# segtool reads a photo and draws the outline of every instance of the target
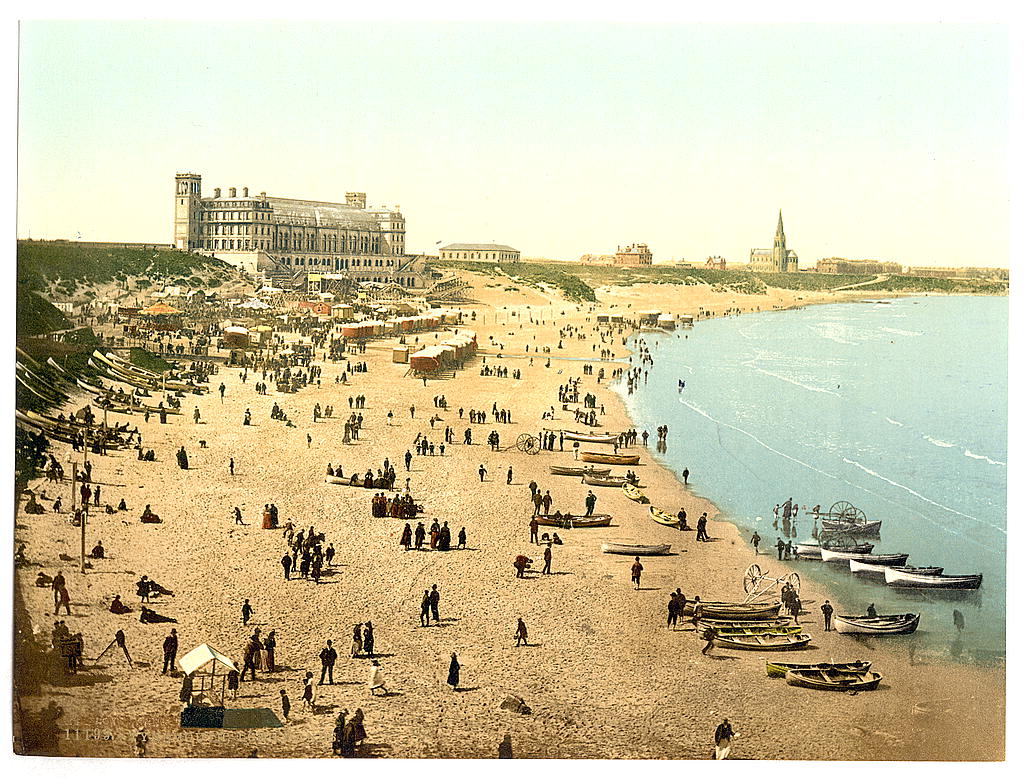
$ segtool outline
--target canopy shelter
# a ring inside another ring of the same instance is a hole
[[[164,316],[182,314],[181,310],[177,309],[170,305],[162,302],[158,302],[140,311],[140,315],[151,316]]]
[[[192,697],[190,705],[202,704],[223,707],[228,673],[232,671],[238,672],[238,668],[232,660],[204,642],[179,659],[179,664],[183,672],[187,675],[193,676]]]
[[[181,325],[181,319],[182,311],[164,302],[158,302],[143,309],[136,314],[141,320],[144,326],[150,329],[166,331],[179,329]]]

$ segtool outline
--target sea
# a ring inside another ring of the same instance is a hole
[[[755,530],[762,538],[759,562],[769,584],[778,564],[775,546],[778,537],[796,542],[812,538],[819,526],[804,510],[819,504],[824,511],[844,501],[883,525],[873,553],[909,553],[909,566],[944,566],[946,574],[984,574],[978,592],[907,592],[852,575],[843,565],[801,560],[793,563],[801,576],[826,583],[838,613],[863,613],[872,602],[879,613],[921,613],[921,624],[910,645],[915,656],[989,665],[1005,661],[1007,473],[1008,297],[924,296],[814,306],[709,319],[672,333],[638,332],[627,340],[634,354],[645,345],[655,361],[632,394],[618,385],[638,429],[648,429],[654,447],[658,425],[668,425],[667,446],[657,456],[678,474],[688,467],[690,489],[715,503],[748,543]],[[801,507],[795,522],[776,521],[772,508],[790,498]],[[820,625],[820,601],[804,607]],[[962,614],[961,630],[955,625],[954,610]]]

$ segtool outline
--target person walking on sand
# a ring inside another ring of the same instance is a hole
[[[785,548],[785,542],[778,536],[776,546],[778,554],[778,560],[782,561]]]
[[[234,477],[235,471],[235,463],[233,457],[229,457],[229,474]]]
[[[324,685],[325,676],[329,685],[333,685],[333,669],[337,659],[337,652],[333,647],[333,642],[327,639],[325,648],[322,649],[319,655],[322,668],[321,672],[320,685]]]
[[[515,635],[516,647],[523,645],[528,645],[528,635],[527,628],[523,619],[519,617]]]
[[[511,485],[512,483],[513,475],[513,471],[512,467],[509,467],[507,473],[507,477],[506,481],[507,485]]]
[[[165,674],[169,671],[173,673],[175,670],[175,661],[178,648],[178,639],[176,629],[172,628],[169,634],[163,642],[163,668],[161,674]]]
[[[429,626],[430,618],[430,594],[429,590],[424,590],[423,598],[421,602],[420,621],[421,626]]]
[[[356,624],[353,629],[353,635],[351,647],[351,657],[355,658],[362,652],[362,645],[361,624]]]
[[[671,592],[670,599],[668,605],[668,610],[667,627],[671,629],[675,629],[678,620],[679,612],[679,599],[676,592]]]
[[[266,653],[266,668],[268,672],[276,672],[275,660],[276,640],[276,630],[271,630],[263,641],[263,647]]]
[[[727,717],[716,729],[715,734],[715,760],[723,760],[728,758],[731,748],[731,740],[735,735]]]
[[[453,652],[451,656],[447,679],[447,684],[451,687],[453,691],[457,691],[459,684],[461,667],[458,661],[457,655]]]
[[[704,656],[708,653],[713,646],[716,633],[712,627],[705,627],[700,637],[706,641],[706,644],[701,652]]]
[[[303,709],[315,710],[314,705],[314,697],[313,672],[307,672],[303,680],[302,705]]]
[[[483,464],[480,464],[478,472],[479,472],[480,480],[482,482],[484,482],[487,471]]]
[[[824,625],[824,631],[831,631],[831,622],[834,611],[833,607],[827,598],[821,607],[823,615]]]
[[[234,523],[237,525],[246,525],[242,519],[242,515],[239,507],[235,506],[233,510],[234,516]]]
[[[634,563],[631,567],[631,580],[635,585],[637,590],[640,590],[641,575],[644,568],[640,561],[640,557],[636,555]]]
[[[467,535],[465,527],[462,527],[459,532],[457,538],[458,543],[457,548],[462,549],[466,549],[467,539]]]
[[[422,548],[426,535],[426,531],[422,522],[419,522],[415,531],[415,546],[416,550],[420,550]]]
[[[687,467],[683,469],[682,474],[684,481],[684,486],[689,484],[688,483],[688,479],[690,472]]]
[[[538,489],[533,495],[532,500],[534,507],[534,516],[540,515],[543,502],[543,496]]]
[[[406,523],[402,532],[400,540],[400,544],[407,552],[410,548],[412,539],[412,531],[410,523]]]
[[[546,490],[542,500],[543,512],[545,516],[549,515],[550,509],[553,501],[549,490]]]
[[[285,580],[290,580],[290,574],[292,567],[292,560],[291,556],[286,552],[282,557],[280,561],[284,571],[284,576]]]
[[[368,621],[363,625],[362,644],[364,653],[367,657],[372,658],[374,653],[374,644],[375,640],[372,622]]]
[[[529,525],[530,531],[530,542],[534,544],[539,543],[538,537],[539,529],[539,523],[535,515],[531,520]]]
[[[596,505],[597,498],[592,490],[588,490],[585,500],[586,511],[585,516],[592,516]]]
[[[751,541],[755,551],[755,555],[759,555],[759,545],[761,538],[757,532],[755,531],[752,536]]]
[[[436,584],[433,584],[429,594],[429,599],[431,615],[435,622],[435,623],[440,621],[439,614],[439,608],[440,594]]]
[[[283,717],[286,721],[289,720],[289,716],[291,708],[291,704],[285,689],[280,689],[280,694]]]
[[[247,625],[254,612],[253,608],[250,604],[249,599],[245,599],[241,609],[242,621],[243,625]]]
[[[387,692],[383,672],[378,660],[373,659],[371,665],[368,684],[371,695],[375,696],[378,689],[386,696]]]
[[[544,551],[544,566],[541,574],[551,574],[552,549],[552,545],[549,541]]]

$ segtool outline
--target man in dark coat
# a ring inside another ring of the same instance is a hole
[[[825,631],[831,631],[831,621],[834,609],[827,598],[821,608],[823,615]]]
[[[429,594],[429,601],[431,614],[435,622],[439,622],[439,608],[440,594],[436,584],[433,584]]]
[[[292,560],[291,556],[286,552],[281,559],[281,564],[283,568],[284,572],[284,576],[286,580],[290,580],[290,574],[292,567]]]
[[[166,674],[169,669],[172,673],[175,669],[175,661],[178,648],[178,638],[175,629],[172,628],[169,635],[165,639],[163,643],[163,656],[164,660],[162,674]]]
[[[453,652],[451,656],[447,680],[447,683],[453,690],[457,690],[460,678],[460,665],[457,658],[457,655]]]
[[[323,685],[326,676],[328,679],[328,683],[333,685],[333,668],[337,659],[337,652],[333,647],[332,641],[328,640],[324,649],[320,652],[319,656],[322,666],[320,685]]]

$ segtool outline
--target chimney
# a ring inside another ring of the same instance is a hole
[[[237,194],[237,190],[235,187],[231,187],[230,189],[229,187],[229,198],[236,198]]]
[[[260,199],[264,201],[268,200],[267,199],[267,195],[265,191],[260,193]]]
[[[214,188],[214,198],[220,198],[221,196],[221,189],[219,188]]]
[[[248,193],[248,187],[243,187],[243,198],[248,198],[249,194]]]

